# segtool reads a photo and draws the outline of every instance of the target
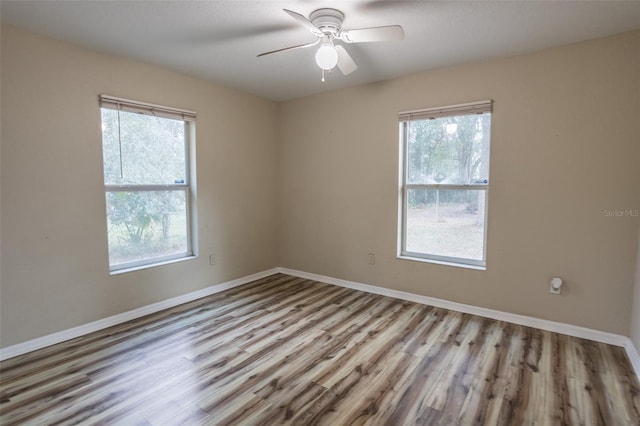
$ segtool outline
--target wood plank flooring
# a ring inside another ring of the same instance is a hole
[[[285,424],[326,425],[418,425],[640,425],[640,386],[622,348],[288,276],[279,274],[258,281],[0,363],[0,424],[5,425],[29,424],[218,425],[262,425]]]

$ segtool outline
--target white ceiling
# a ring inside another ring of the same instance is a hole
[[[123,56],[173,69],[274,100],[285,100],[349,86],[382,80],[440,67],[490,58],[508,56],[604,36],[640,28],[640,1],[456,1],[296,0],[142,1],[26,1],[0,0],[0,14],[2,22],[99,51]],[[314,62],[314,48],[296,50],[257,58],[258,53],[316,40],[313,35],[281,10],[287,8],[308,16],[314,9],[331,6],[345,12],[344,29],[400,24],[405,28],[405,41],[345,45],[360,68],[346,77],[334,70],[325,83],[320,82],[321,74]]]

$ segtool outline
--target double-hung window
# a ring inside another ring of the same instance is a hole
[[[191,205],[193,197],[190,179],[190,158],[195,132],[195,113],[181,110],[101,95],[99,99],[101,108],[104,182],[110,271],[114,271],[140,267],[192,256],[194,252],[191,233],[193,220]]]
[[[487,209],[488,205],[490,144],[492,101],[483,101],[467,104],[400,113],[400,169],[399,256],[403,258],[432,261],[483,268],[486,264]]]

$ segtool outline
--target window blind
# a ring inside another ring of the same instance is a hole
[[[192,111],[184,110],[163,106],[136,101],[105,95],[99,95],[99,101],[100,107],[110,109],[142,114],[178,120],[189,121],[195,121],[196,117],[196,113]]]
[[[492,100],[484,100],[481,101],[435,108],[407,111],[398,113],[398,118],[400,122],[416,120],[432,119],[456,115],[465,115],[480,114],[492,111]]]

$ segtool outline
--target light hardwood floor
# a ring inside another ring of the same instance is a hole
[[[622,348],[488,319],[278,274],[237,288],[6,361],[0,364],[0,424],[149,424],[228,425],[281,424],[462,425],[480,424],[493,425],[640,425],[640,386]]]

